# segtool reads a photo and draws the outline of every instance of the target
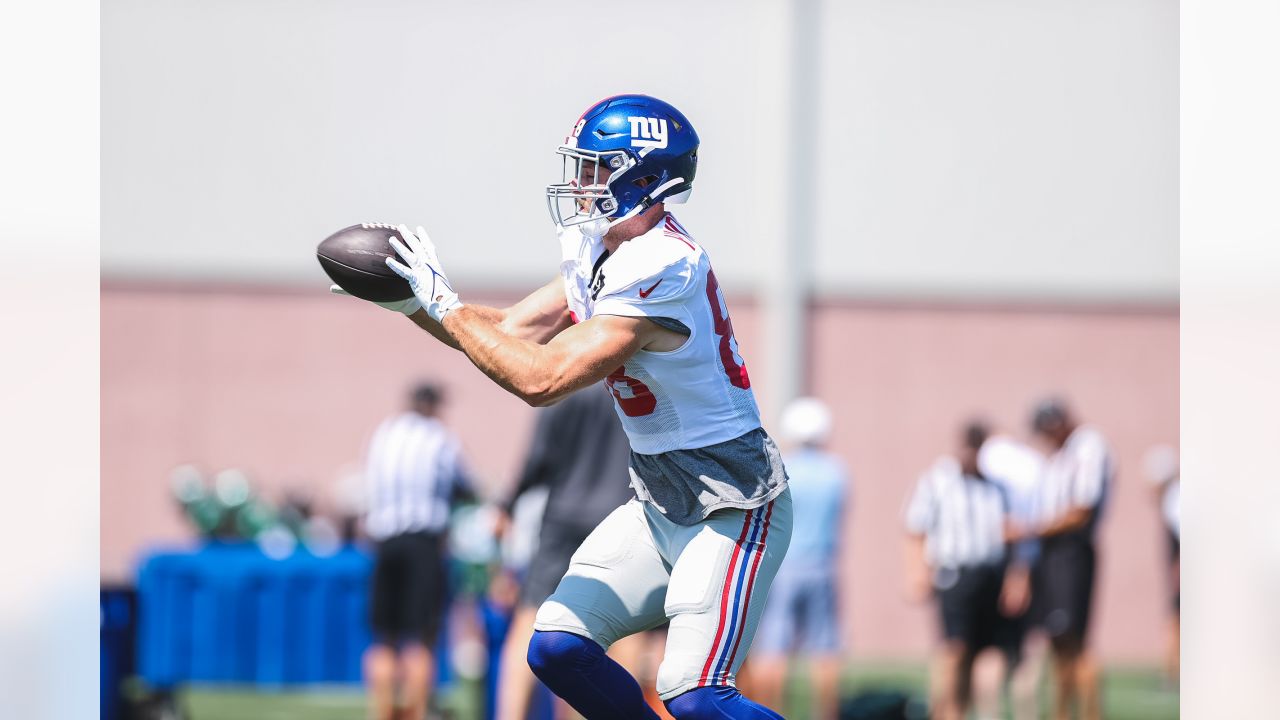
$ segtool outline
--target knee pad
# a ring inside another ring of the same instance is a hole
[[[683,687],[689,687],[696,684],[696,677],[689,674],[697,669],[684,667],[687,663],[677,663],[668,658],[664,658],[659,664],[655,677],[656,691],[661,695],[665,696]]]
[[[676,720],[721,720],[725,717],[746,720],[783,720],[782,716],[745,698],[736,688],[729,686],[707,686],[686,692],[666,702],[667,709]]]
[[[527,656],[528,664],[535,674],[546,682],[545,676],[555,673],[559,670],[588,666],[605,656],[604,651],[597,643],[584,637],[563,631],[535,631],[530,641]]]

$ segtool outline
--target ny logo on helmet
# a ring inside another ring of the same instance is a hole
[[[642,117],[628,117],[632,139],[631,146],[638,147],[656,149],[666,148],[668,143],[667,120],[662,118]]]

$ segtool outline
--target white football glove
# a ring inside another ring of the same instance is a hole
[[[404,262],[397,261],[394,257],[386,260],[388,267],[407,281],[422,306],[435,321],[441,322],[446,314],[463,305],[444,273],[436,254],[436,248],[420,225],[415,236],[403,223],[396,228],[405,242],[394,236],[389,237],[390,244]]]
[[[415,295],[410,298],[403,300],[381,302],[373,301],[368,301],[383,308],[406,315],[411,315],[422,307],[421,303]],[[346,296],[355,297],[336,284],[332,284],[329,289],[331,293]]]

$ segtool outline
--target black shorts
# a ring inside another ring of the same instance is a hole
[[[1169,581],[1171,610],[1175,616],[1180,613],[1180,537],[1172,531],[1167,529],[1166,533],[1168,542],[1170,577]]]
[[[1091,613],[1096,565],[1096,554],[1092,540],[1081,535],[1073,534],[1046,539],[1042,544],[1040,557],[1032,573],[1032,621],[1047,632],[1055,648],[1060,650],[1077,651],[1084,647]]]
[[[388,645],[414,640],[432,646],[436,642],[447,598],[447,571],[442,536],[433,533],[415,532],[390,537],[377,546],[371,586],[371,624],[377,641]]]
[[[949,641],[962,641],[971,651],[998,645],[1003,638],[1004,630],[1000,613],[999,602],[1004,576],[1004,565],[987,565],[964,568],[957,570],[940,570],[937,575],[938,594],[944,637]]]
[[[1010,668],[1016,667],[1023,658],[1023,649],[1025,638],[1029,627],[1028,612],[1014,617],[1007,616],[1002,612],[998,620],[992,645],[997,648],[1003,653]]]
[[[545,519],[541,526],[538,546],[528,568],[519,596],[519,605],[523,607],[538,607],[553,593],[569,567],[571,557],[595,528]]]

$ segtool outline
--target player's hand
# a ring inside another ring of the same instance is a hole
[[[386,260],[388,267],[408,282],[418,300],[431,318],[440,323],[447,313],[463,305],[444,273],[437,256],[435,247],[422,227],[418,226],[416,235],[403,224],[396,228],[405,242],[394,236],[389,237],[389,243],[403,262],[393,257]]]
[[[406,315],[411,315],[422,307],[421,303],[416,296],[404,300],[380,302],[374,301],[368,301],[383,308]],[[355,297],[336,284],[332,284],[329,289],[331,293],[344,296]]]

